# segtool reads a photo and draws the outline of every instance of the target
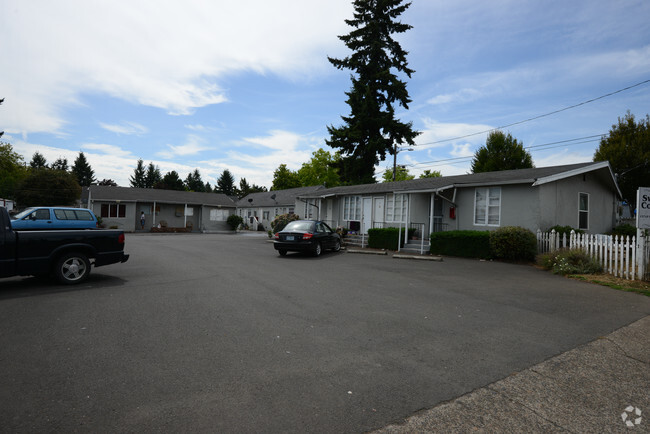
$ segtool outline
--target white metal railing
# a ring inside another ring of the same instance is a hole
[[[538,253],[552,252],[561,248],[575,248],[583,250],[602,265],[603,271],[614,276],[632,280],[647,278],[648,261],[650,253],[649,244],[643,235],[636,237],[595,234],[579,234],[571,231],[570,235],[557,233],[553,230],[547,234],[537,230]]]

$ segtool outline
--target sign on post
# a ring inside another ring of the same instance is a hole
[[[650,229],[650,187],[640,187],[637,192],[637,203],[636,224],[637,229]]]

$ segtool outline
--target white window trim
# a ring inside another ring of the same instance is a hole
[[[474,195],[474,203],[473,224],[474,226],[491,227],[501,227],[502,196],[502,191],[501,187],[476,187]],[[490,189],[494,189],[492,188],[497,188],[499,192],[499,204],[498,223],[494,224],[490,224],[489,221],[490,196],[489,195]],[[484,190],[486,199],[485,208],[485,223],[477,223],[476,215],[477,207],[476,193],[480,190]]]
[[[579,192],[578,197],[578,223],[577,225],[578,229],[583,230],[589,230],[590,224],[590,194],[588,193],[583,192]],[[588,210],[584,211],[580,209],[580,204],[582,195],[585,195],[587,198],[587,209]],[[587,215],[587,226],[585,227],[581,227],[580,224],[580,218],[582,213],[586,213]]]
[[[362,207],[362,201],[361,196],[345,196],[343,202],[343,221],[361,221]],[[347,215],[346,212],[346,201],[348,204]]]
[[[407,219],[409,204],[409,196],[406,194],[400,193],[398,194],[391,194],[387,195],[385,200],[384,211],[386,223],[405,223]],[[400,219],[396,219],[395,215],[396,213],[396,203],[399,196],[400,200],[400,204],[399,209]]]

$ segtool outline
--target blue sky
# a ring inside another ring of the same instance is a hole
[[[326,143],[328,125],[341,126],[340,116],[349,114],[344,93],[350,86],[349,72],[333,68],[326,56],[343,57],[349,52],[337,37],[350,31],[343,19],[352,18],[352,3],[347,0],[132,1],[4,0],[0,5],[0,43],[3,65],[0,69],[0,130],[6,130],[3,138],[28,161],[37,150],[51,162],[62,156],[72,163],[81,150],[85,153],[99,180],[109,178],[126,187],[139,158],[157,165],[163,174],[174,169],[184,178],[197,167],[205,180],[213,185],[225,168],[236,177],[270,188],[274,171],[282,162],[295,171]],[[454,1],[416,0],[400,19],[414,28],[398,37],[415,72],[407,86],[413,103],[397,115],[422,132],[413,151],[399,152],[398,161],[416,175],[429,168],[450,175],[469,173],[470,158],[485,141],[487,133],[458,138],[563,109],[650,79],[650,1]],[[530,149],[536,167],[591,161],[600,137],[629,110],[640,119],[650,112],[650,82],[580,106],[505,129]],[[393,161],[389,159],[376,167],[377,178]]]

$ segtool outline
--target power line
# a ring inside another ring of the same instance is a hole
[[[575,108],[600,100],[645,84],[650,83],[650,79],[643,81],[626,87],[588,100],[544,114],[536,116],[520,121],[494,128],[462,136],[430,142],[418,144],[415,146],[421,146],[442,143],[466,138],[487,133],[532,121]]]
[[[593,135],[547,143],[525,147],[524,148],[533,152],[542,151],[555,148],[583,144],[598,141],[609,134],[605,134],[601,134]],[[425,165],[432,167],[438,166],[446,164],[453,165],[467,162],[473,159],[475,156],[468,156],[466,157],[456,157],[429,161],[407,164],[400,164],[403,166],[415,167]],[[386,170],[377,172],[377,175],[384,173]]]

